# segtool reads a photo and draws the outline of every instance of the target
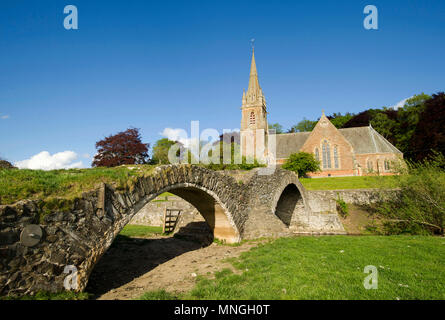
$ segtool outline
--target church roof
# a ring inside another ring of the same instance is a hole
[[[355,154],[386,153],[396,153],[400,154],[403,152],[400,151],[374,129],[370,126],[360,127],[338,129],[339,131],[353,147]],[[280,159],[287,158],[292,154],[299,151],[308,138],[311,132],[296,132],[298,133],[276,134],[276,158]]]
[[[276,134],[276,158],[280,159],[284,158],[288,158],[290,154],[294,153],[299,151],[309,136],[311,132],[295,132],[297,133]]]
[[[339,132],[350,142],[353,147],[356,154],[383,153],[402,153],[386,139],[378,133],[375,129],[370,126],[360,127],[347,128],[339,129]]]

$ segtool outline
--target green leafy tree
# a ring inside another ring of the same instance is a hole
[[[389,138],[393,137],[394,131],[395,129],[398,125],[397,121],[390,119],[387,114],[383,113],[378,113],[371,119],[371,124],[376,131],[377,131],[383,136],[388,139]]]
[[[355,114],[347,113],[344,115],[343,115],[340,113],[334,113],[333,115],[328,117],[331,123],[337,128],[343,128],[344,125],[355,116],[353,115]]]
[[[273,124],[269,124],[269,129],[275,129],[276,133],[276,134],[280,134],[283,133],[283,129],[282,125],[279,124],[279,123],[275,123]]]
[[[296,172],[299,177],[305,176],[308,172],[315,172],[320,170],[320,162],[316,160],[313,154],[304,152],[292,153],[283,165],[282,168],[285,169]]]
[[[415,95],[411,98],[407,100],[402,108],[399,108],[397,116],[399,124],[394,133],[396,143],[396,147],[403,152],[408,159],[414,159],[416,153],[410,146],[420,119],[424,113],[426,109],[425,102],[431,99],[431,96],[422,93],[418,95]]]
[[[158,140],[155,144],[153,148],[153,156],[152,158],[154,163],[159,164],[167,164],[169,163],[168,154],[170,147],[174,145],[177,142],[172,141],[167,138],[163,138]]]
[[[241,150],[240,145],[234,142],[230,143],[231,156],[230,163],[224,163],[224,147],[228,148],[229,144],[220,140],[219,145],[219,158],[209,164],[205,165],[204,166],[210,169],[215,170],[250,170],[254,168],[260,167],[264,167],[266,165],[258,163],[257,159],[253,159],[253,161],[247,161],[251,160],[241,155]],[[213,151],[211,149],[209,152],[209,159],[212,160]],[[241,163],[237,163],[236,164],[237,160],[241,160]]]
[[[313,130],[318,121],[312,121],[305,118],[304,119],[300,121],[297,125],[292,126],[288,133],[301,132],[308,132]]]

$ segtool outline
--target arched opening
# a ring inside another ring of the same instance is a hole
[[[195,187],[184,187],[169,190],[169,191],[185,200],[194,206],[201,214],[212,231],[214,237],[227,243],[235,243],[239,241],[239,236],[237,231],[229,219],[226,211],[216,199],[207,192]]]
[[[250,114],[250,124],[253,125],[254,125],[256,121],[255,118],[255,113],[252,111]]]
[[[216,195],[212,195],[211,191],[205,190],[200,187],[187,184],[178,184],[159,191],[156,195],[150,196],[151,201],[166,191],[179,197],[186,201],[197,210],[203,219],[189,220],[182,224],[178,225],[177,232],[167,235],[159,235],[151,237],[126,237],[118,236],[113,243],[105,252],[94,267],[89,277],[86,291],[91,293],[98,297],[114,289],[118,288],[151,271],[160,265],[185,253],[206,247],[212,243],[214,238],[230,243],[239,242],[238,230],[231,224],[231,219]]]
[[[289,184],[283,191],[278,201],[276,206],[275,213],[286,226],[290,227],[294,215],[299,215],[304,213],[304,204],[302,196],[299,190],[295,184]]]

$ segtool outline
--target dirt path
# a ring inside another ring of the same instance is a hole
[[[260,242],[248,242],[236,247],[232,246],[219,245],[214,243],[206,247],[196,242],[168,237],[157,236],[149,239],[127,239],[116,242],[107,252],[95,268],[92,274],[86,291],[95,294],[97,299],[104,300],[117,300],[133,299],[138,297],[147,291],[162,289],[171,292],[188,292],[194,287],[197,275],[205,275],[210,276],[215,272],[227,268],[233,269],[232,265],[221,260],[233,257],[237,257],[242,253],[257,245]]]

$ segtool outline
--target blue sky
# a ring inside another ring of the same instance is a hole
[[[401,100],[419,92],[432,93],[445,90],[445,1],[192,1],[98,1],[44,0],[36,1],[2,0],[0,4],[0,156],[14,162],[25,160],[45,150],[51,155],[68,150],[73,152],[67,161],[89,166],[95,151],[95,142],[107,135],[124,130],[131,126],[140,128],[145,142],[154,143],[165,128],[182,128],[190,132],[190,120],[200,120],[200,129],[213,128],[218,130],[239,128],[242,91],[248,84],[251,51],[250,39],[255,38],[255,53],[261,86],[268,102],[269,123],[279,122],[287,129],[304,118],[317,119],[323,108],[328,115],[334,112],[359,112],[367,108],[394,105]],[[363,26],[363,9],[368,3],[378,7],[379,21],[378,30],[366,30]],[[79,30],[64,30],[64,6],[74,4],[79,10]]]

